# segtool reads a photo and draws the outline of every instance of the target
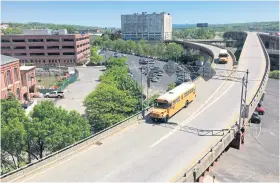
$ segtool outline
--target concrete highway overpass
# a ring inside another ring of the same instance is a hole
[[[74,155],[68,157],[50,166],[43,167],[42,171],[35,170],[31,173],[24,169],[17,172],[18,176],[13,179],[5,179],[11,181],[18,180],[32,182],[74,182],[78,181],[97,182],[103,181],[110,182],[124,181],[131,182],[160,182],[184,180],[184,173],[190,172],[200,159],[211,149],[213,145],[220,141],[221,136],[201,136],[196,133],[196,129],[212,130],[223,129],[230,129],[238,119],[240,107],[241,84],[239,80],[232,80],[226,77],[216,76],[208,80],[200,79],[196,81],[197,89],[197,98],[186,109],[182,109],[178,114],[171,118],[168,124],[153,124],[149,120],[136,123],[121,131],[101,141],[98,145],[92,144],[81,150],[76,151]],[[239,61],[238,70],[249,71],[248,96],[247,104],[255,97],[261,83],[266,81],[264,77],[268,61],[259,39],[256,33],[248,33]],[[213,53],[214,58],[217,58],[220,48],[213,46],[200,43],[190,43],[209,50]],[[214,64],[213,67],[220,69],[232,69],[233,64],[231,59],[227,64]],[[253,109],[260,98],[260,91],[255,101],[252,105]],[[26,176],[20,177],[21,174]]]

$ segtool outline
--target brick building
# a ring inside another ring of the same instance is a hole
[[[72,66],[86,62],[89,58],[90,54],[90,43],[88,34],[83,35],[79,34],[68,34],[63,31],[58,30],[56,33],[50,30],[30,30],[26,31],[25,30],[23,35],[1,35],[1,54],[14,57],[19,59],[21,64],[30,63],[40,67],[45,65],[52,66]]]
[[[35,66],[24,66],[20,67],[20,64],[19,59],[3,55],[1,55],[1,99],[4,99],[8,97],[9,92],[14,94],[18,100],[22,101],[20,102],[28,101],[31,99],[30,94],[36,92],[36,83]]]

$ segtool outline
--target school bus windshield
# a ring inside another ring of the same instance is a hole
[[[157,108],[161,108],[165,109],[169,108],[169,104],[168,103],[160,102],[156,101],[155,104],[156,109]]]

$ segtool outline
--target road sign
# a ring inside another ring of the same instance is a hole
[[[208,27],[208,23],[197,23],[197,27]]]

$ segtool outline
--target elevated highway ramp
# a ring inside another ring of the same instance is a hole
[[[199,136],[195,133],[186,132],[179,127],[181,125],[194,127],[202,129],[216,129],[229,128],[235,121],[239,111],[241,87],[240,83],[216,77],[218,78],[207,80],[200,79],[197,83],[197,97],[187,109],[183,109],[177,114],[171,118],[169,124],[156,125],[151,123],[143,121],[131,128],[104,140],[100,146],[91,146],[66,160],[41,172],[32,174],[21,181],[36,182],[60,182],[64,181],[79,182],[85,181],[92,182],[99,181],[114,182],[118,181],[125,182],[133,182],[174,181],[193,164],[218,140],[218,136]],[[258,38],[255,34],[249,33],[240,60],[239,70],[250,70],[249,78],[248,97],[252,96],[256,90],[263,74],[263,65],[265,61]],[[220,49],[209,45],[203,45],[213,51],[216,59]],[[224,65],[218,64],[214,67],[231,69],[232,65],[232,60],[228,64]]]

